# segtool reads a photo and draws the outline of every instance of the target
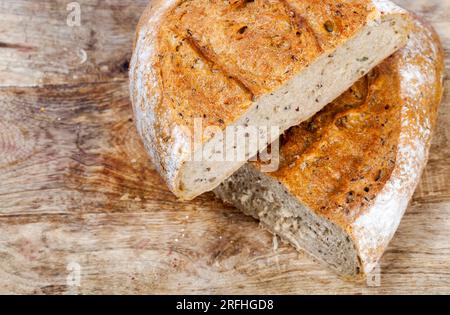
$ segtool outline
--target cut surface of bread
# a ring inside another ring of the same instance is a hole
[[[361,77],[404,44],[411,23],[406,12],[389,2],[382,0],[325,1],[307,0],[263,0],[203,1],[197,0],[173,1],[152,1],[140,21],[130,71],[130,88],[137,128],[156,167],[174,193],[181,199],[191,199],[214,188],[286,130],[309,118],[342,93]],[[257,133],[251,141],[257,144],[245,146],[245,140],[238,139],[231,145],[225,140],[224,131],[237,126],[274,128],[274,133]],[[245,154],[239,154],[243,147]]]
[[[407,46],[389,58],[356,83],[350,89],[308,121],[290,129],[282,138],[280,152],[281,165],[277,171],[270,173],[261,172],[262,161],[248,163],[215,190],[216,195],[259,220],[268,229],[299,249],[303,249],[343,276],[352,277],[369,273],[376,265],[394,234],[418,182],[427,159],[431,136],[442,95],[443,67],[443,52],[439,40],[431,27],[417,20]]]

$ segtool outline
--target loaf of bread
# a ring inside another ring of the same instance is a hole
[[[130,70],[130,90],[138,130],[157,169],[173,192],[181,199],[191,199],[216,187],[287,129],[308,119],[341,94],[376,65],[404,45],[411,23],[406,12],[386,0],[350,0],[346,1],[326,0],[208,0],[155,0],[150,3],[139,23]],[[256,145],[246,146],[239,138],[232,146],[224,140],[223,131],[238,126],[276,127],[276,131],[256,134]],[[245,154],[238,153],[245,145]],[[201,130],[197,137],[195,130]]]
[[[219,197],[259,220],[263,226],[298,248],[306,251],[343,276],[352,277],[369,273],[376,265],[394,234],[415,189],[427,160],[431,137],[443,91],[443,51],[437,36],[431,27],[416,20],[413,32],[406,46],[373,70],[336,100],[311,119],[289,130],[281,139],[281,166],[278,171],[271,173],[261,173],[261,162],[248,163],[214,191]]]

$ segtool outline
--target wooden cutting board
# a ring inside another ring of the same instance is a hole
[[[441,109],[438,129],[431,152],[430,161],[420,185],[395,237],[381,262],[380,275],[368,283],[355,284],[343,281],[306,255],[284,244],[278,246],[270,234],[259,228],[258,223],[207,194],[191,202],[180,202],[169,192],[149,161],[134,129],[127,88],[127,71],[135,25],[146,3],[142,0],[80,1],[81,26],[67,26],[67,1],[0,0],[0,293],[199,293],[277,294],[312,293],[450,293],[450,82],[447,75],[445,82],[447,90]],[[422,15],[436,26],[445,46],[448,76],[450,57],[450,0],[404,0],[396,2]]]

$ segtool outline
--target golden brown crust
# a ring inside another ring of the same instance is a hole
[[[402,103],[399,94],[399,78],[391,59],[374,70],[338,99],[309,121],[288,131],[283,137],[281,154],[282,158],[282,167],[275,173],[271,174],[288,186],[292,193],[313,209],[326,216],[344,216],[346,220],[352,220],[364,207],[368,206],[390,176],[394,166],[399,134]]]
[[[189,106],[182,106],[184,112],[182,118],[201,117],[206,115],[209,123],[220,126],[224,126],[232,122],[250,106],[252,98],[271,92],[307,66],[324,52],[332,50],[349,38],[367,22],[368,16],[374,9],[368,0],[344,2],[339,1],[257,0],[252,1],[240,0],[212,0],[207,2],[199,0],[183,1],[167,14],[159,33],[159,50],[161,54],[161,68],[165,73],[162,79],[165,87],[168,82],[174,90],[169,90],[164,94],[171,96],[161,104],[162,109],[168,106],[177,107],[183,98]],[[195,82],[195,87],[192,91],[188,86]]]
[[[276,172],[269,174],[281,183],[304,204],[317,213],[328,218],[350,232],[352,224],[367,211],[372,211],[376,197],[386,188],[386,184],[399,176],[398,171],[406,159],[418,166],[409,171],[420,173],[427,157],[419,154],[422,146],[426,152],[430,142],[430,135],[435,123],[437,110],[442,94],[443,54],[439,39],[433,29],[428,25],[416,20],[414,30],[406,47],[388,59],[336,100],[311,119],[291,129],[282,137],[281,156],[281,168]],[[412,193],[411,189],[417,182],[409,183],[402,177],[402,186],[396,188],[400,195],[407,196]],[[413,152],[403,152],[405,146],[405,139],[410,142],[418,143],[418,156]],[[416,179],[411,175],[411,182]]]

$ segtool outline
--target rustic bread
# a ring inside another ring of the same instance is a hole
[[[418,182],[427,160],[430,140],[443,90],[443,52],[438,38],[431,27],[416,20],[414,31],[405,47],[372,71],[336,100],[308,121],[290,129],[281,139],[281,166],[278,171],[271,173],[260,172],[261,162],[248,163],[214,191],[219,197],[261,221],[262,225],[300,249],[305,250],[344,276],[354,276],[367,274],[374,268],[394,234]]]
[[[182,1],[168,0],[164,1],[152,1],[140,21],[130,71],[130,87],[137,128],[156,167],[174,193],[182,199],[191,199],[206,191],[211,190],[236,171],[251,157],[286,130],[309,118],[342,93],[361,77],[404,44],[409,28],[408,14],[404,11],[386,0],[319,1],[313,0],[242,0],[218,1],[186,0]],[[222,132],[234,126],[277,126],[270,139],[266,133],[256,134],[256,145],[246,146],[238,139],[234,145],[225,145]],[[195,118],[200,119],[205,132],[195,137]],[[246,153],[242,155],[238,152],[244,145]]]

